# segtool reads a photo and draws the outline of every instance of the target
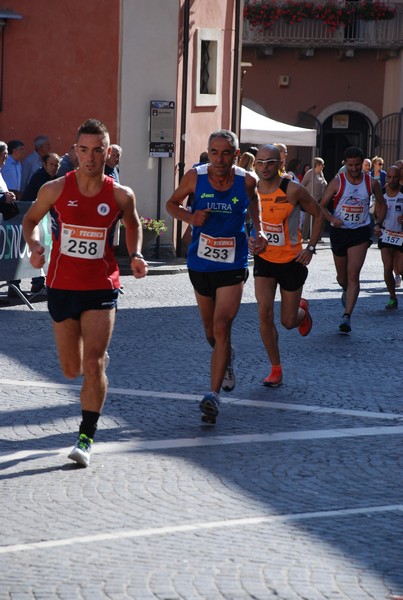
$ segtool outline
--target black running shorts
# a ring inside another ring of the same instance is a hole
[[[378,247],[379,249],[386,248],[390,248],[400,253],[402,253],[403,251],[403,246],[393,245],[395,244],[386,243],[381,240],[378,240]]]
[[[247,268],[243,269],[207,272],[201,272],[190,269],[188,271],[191,282],[194,288],[200,295],[215,298],[216,292],[218,288],[236,285],[247,281],[249,273]]]
[[[372,243],[370,224],[366,226],[353,229],[347,229],[334,227],[330,227],[330,235],[331,248],[334,255],[341,257],[346,256],[348,248],[367,243],[369,248]]]
[[[254,255],[254,269],[253,273],[255,277],[274,278],[283,290],[292,292],[297,290],[302,287],[305,282],[308,275],[308,271],[307,267],[299,263],[294,260],[286,263],[276,263],[265,260],[258,255]]]
[[[96,290],[82,291],[64,290],[52,288],[47,288],[48,308],[52,319],[56,322],[61,322],[70,318],[77,320],[80,318],[82,312],[90,310],[108,310],[117,308],[117,302],[119,293],[119,289],[111,290]]]

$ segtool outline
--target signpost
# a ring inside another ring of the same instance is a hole
[[[150,127],[149,156],[153,158],[158,158],[158,181],[157,204],[157,221],[161,216],[161,186],[162,158],[172,158],[174,153],[174,113],[175,105],[174,101],[162,101],[152,100],[150,103]],[[159,249],[160,239],[158,235],[156,243],[156,258],[159,258]]]
[[[175,103],[172,101],[150,101],[150,140],[149,153],[150,157],[163,158],[169,158],[173,157],[174,147],[174,113]]]

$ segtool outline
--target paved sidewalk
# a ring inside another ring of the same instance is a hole
[[[140,281],[124,274],[115,331],[110,347],[109,390],[89,469],[78,468],[66,458],[75,440],[79,418],[79,381],[69,383],[61,375],[54,346],[51,323],[43,299],[36,298],[33,312],[17,301],[0,308],[0,407],[0,600],[96,599],[175,600],[382,600],[403,596],[403,485],[401,376],[403,293],[399,294],[402,308],[391,313],[383,309],[388,297],[384,286],[379,251],[372,246],[362,273],[362,291],[352,318],[352,333],[345,337],[337,332],[342,309],[331,254],[326,243],[313,259],[304,295],[309,299],[315,326],[306,339],[279,326],[285,385],[269,390],[260,384],[269,371],[258,328],[252,276],[246,284],[243,302],[233,328],[238,383],[232,394],[222,394],[222,409],[215,428],[202,425],[197,404],[208,387],[209,352],[184,262],[152,264],[152,276]],[[276,318],[279,322],[279,305],[276,301]]]

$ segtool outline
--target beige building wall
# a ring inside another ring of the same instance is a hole
[[[123,149],[121,164],[121,182],[132,187],[136,195],[139,215],[156,217],[158,197],[158,159],[149,157],[149,116],[151,100],[176,100],[177,92],[178,7],[178,0],[148,0],[144,2],[129,0],[121,0],[121,55],[120,134],[120,144]],[[165,201],[171,193],[173,185],[174,158],[162,158],[161,174],[161,217],[166,218]]]
[[[232,114],[235,5],[235,0],[190,0],[187,87],[183,88],[184,10],[185,0],[148,0],[144,2],[121,0],[121,44],[120,143],[123,149],[121,164],[121,182],[132,187],[136,193],[139,215],[156,217],[158,198],[158,159],[149,157],[149,100],[173,100],[176,104],[176,133],[174,158],[162,158],[161,177],[161,217],[165,219],[170,228],[160,241],[175,240],[172,220],[165,211],[165,203],[179,182],[179,167],[182,136],[185,142],[183,163],[185,173],[199,158],[200,153],[206,149],[209,132],[222,127],[230,128]],[[201,105],[197,96],[199,48],[201,35],[212,36],[217,43],[218,51],[216,98],[212,103],[204,99]],[[184,137],[181,130],[182,110],[182,98],[186,96],[186,125]]]

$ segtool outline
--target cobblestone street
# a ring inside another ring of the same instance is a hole
[[[179,262],[169,266],[155,264],[148,278],[137,281],[125,274],[113,339],[110,346],[109,390],[88,470],[78,468],[66,457],[75,440],[80,418],[79,381],[69,382],[61,375],[45,300],[36,299],[33,312],[17,301],[1,307],[0,378],[1,411],[0,438],[0,600],[97,599],[127,600],[382,600],[403,597],[403,425],[401,385],[403,292],[399,294],[402,308],[388,313],[384,307],[388,299],[379,250],[373,244],[362,272],[362,290],[351,321],[352,333],[346,337],[337,332],[342,310],[331,252],[326,242],[313,259],[304,292],[312,310],[314,326],[308,338],[278,326],[285,385],[271,390],[260,385],[268,370],[267,359],[260,339],[252,273],[246,285],[242,306],[233,327],[237,386],[231,394],[222,393],[222,406],[216,427],[203,426],[197,404],[209,387],[209,350],[186,270]],[[28,289],[30,280],[23,280],[22,289]],[[279,314],[279,295],[276,304],[276,322]]]

